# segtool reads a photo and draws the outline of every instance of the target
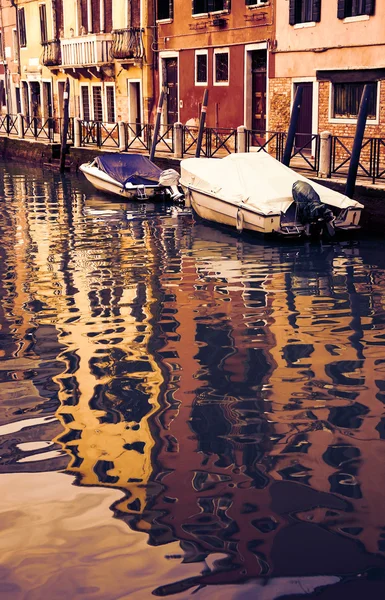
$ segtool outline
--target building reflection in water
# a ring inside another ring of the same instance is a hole
[[[202,576],[158,587],[154,594],[165,595],[198,585],[238,582],[254,577],[357,573],[376,568],[384,574],[385,524],[382,516],[385,424],[384,409],[384,266],[364,243],[283,245],[248,240],[193,222],[189,216],[174,217],[163,208],[133,207],[85,198],[75,182],[53,178],[39,185],[20,176],[5,178],[5,195],[16,197],[7,217],[14,237],[3,260],[15,274],[3,305],[12,343],[12,355],[30,360],[39,375],[24,376],[36,393],[23,413],[55,410],[60,423],[50,425],[57,454],[44,468],[62,468],[76,475],[78,484],[116,487],[123,491],[122,499],[112,507],[116,516],[149,536],[150,545],[179,541],[184,562],[202,562]]]

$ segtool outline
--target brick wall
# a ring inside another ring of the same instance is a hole
[[[292,83],[290,78],[275,78],[269,80],[269,116],[268,131],[287,131],[289,125],[290,117],[291,87]]]

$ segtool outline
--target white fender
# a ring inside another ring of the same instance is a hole
[[[241,207],[239,207],[236,214],[236,227],[237,231],[241,233],[243,231],[244,219],[243,213]]]

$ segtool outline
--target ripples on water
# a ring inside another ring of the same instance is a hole
[[[377,239],[325,244],[263,242],[195,222],[192,216],[164,206],[120,204],[95,193],[80,177],[61,177],[34,169],[1,167],[0,319],[0,478],[6,491],[1,502],[3,560],[0,569],[4,598],[143,598],[172,595],[183,597],[198,589],[198,597],[250,598],[270,599],[311,592],[334,584],[338,594],[372,590],[371,599],[385,580],[384,458],[385,418],[385,243]]]

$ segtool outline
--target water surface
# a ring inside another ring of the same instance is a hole
[[[385,411],[385,241],[367,238],[326,243],[269,242],[199,223],[190,213],[162,204],[123,204],[95,192],[81,176],[62,176],[27,167],[1,164],[0,187],[0,524],[0,599],[143,599],[151,597],[246,598],[382,598],[385,594]]]

